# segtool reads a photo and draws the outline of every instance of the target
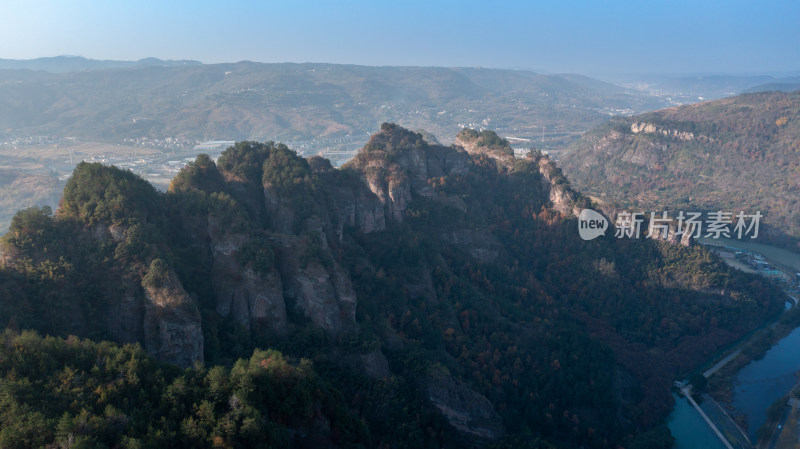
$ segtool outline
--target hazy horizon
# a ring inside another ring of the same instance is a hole
[[[549,73],[577,73],[601,77],[632,74],[790,74],[800,72],[800,33],[795,25],[800,15],[800,4],[784,1],[757,4],[749,1],[714,2],[710,1],[645,4],[625,0],[602,5],[584,1],[564,2],[506,2],[490,5],[474,1],[426,3],[418,1],[388,4],[352,0],[344,6],[313,2],[282,4],[236,1],[221,5],[209,1],[160,3],[147,1],[131,4],[109,4],[83,0],[67,3],[43,0],[30,2],[12,1],[0,5],[0,59],[31,59],[76,54],[94,60],[189,59],[209,64],[238,61],[354,64],[358,65],[514,68]]]
[[[681,72],[670,71],[658,72],[630,72],[590,73],[553,71],[546,68],[513,66],[473,66],[463,65],[457,66],[435,65],[385,64],[372,64],[324,62],[311,60],[307,61],[263,61],[246,59],[242,60],[207,62],[194,59],[180,58],[176,59],[151,56],[135,59],[103,59],[90,57],[85,55],[65,54],[59,54],[20,59],[16,58],[0,58],[0,61],[32,61],[63,58],[79,58],[87,61],[110,62],[138,62],[150,59],[155,59],[165,62],[173,61],[177,62],[182,61],[197,63],[204,65],[249,63],[264,64],[316,64],[345,65],[366,67],[423,68],[472,68],[498,70],[519,70],[551,75],[576,75],[618,77],[662,77],[666,78],[681,77],[745,76],[800,76],[800,70],[766,71],[751,70],[747,71],[728,71],[706,72],[691,71]]]

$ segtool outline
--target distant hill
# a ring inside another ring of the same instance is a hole
[[[800,81],[799,76],[787,75],[783,76],[763,75],[703,75],[672,77],[661,76],[646,82],[642,85],[647,91],[662,97],[667,98],[679,104],[691,104],[700,101],[705,101],[717,99],[748,93],[775,90],[789,91],[791,85],[797,85]]]
[[[575,76],[542,75],[524,71],[469,68],[386,67],[320,64],[266,64],[247,62],[207,65],[185,64],[147,64],[141,60],[131,66],[63,73],[32,73],[28,71],[0,72],[0,131],[10,135],[64,135],[115,142],[122,138],[171,136],[203,139],[307,141],[349,136],[362,145],[372,129],[388,119],[414,129],[423,128],[435,134],[451,136],[464,127],[484,127],[523,137],[540,137],[544,129],[548,146],[560,146],[578,137],[579,133],[607,120],[610,110],[646,111],[666,105],[662,100],[638,92]],[[89,62],[78,58],[78,65]],[[73,61],[54,58],[61,63]]]
[[[714,75],[710,76],[695,76],[675,78],[658,83],[655,87],[659,89],[675,92],[681,92],[692,93],[703,97],[707,99],[716,99],[736,95],[740,93],[744,90],[755,86],[772,82],[776,79],[767,75],[753,76]]]
[[[748,93],[768,91],[778,91],[789,92],[797,90],[800,90],[800,77],[795,77],[781,80],[748,88],[742,93]]]
[[[766,214],[765,222],[772,226],[766,236],[776,243],[798,250],[797,240],[800,236],[800,91],[755,93],[635,116],[618,118],[588,133],[564,153],[560,162],[570,179],[583,191],[623,205],[654,211],[688,209],[712,210],[761,211]]]
[[[156,58],[146,58],[135,61],[99,60],[89,59],[79,56],[57,56],[55,57],[45,57],[28,60],[0,59],[0,70],[16,70],[20,69],[42,71],[57,73],[130,67],[157,66],[175,66],[198,65],[202,62],[190,60],[163,60]]]

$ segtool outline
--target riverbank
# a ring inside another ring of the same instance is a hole
[[[790,251],[786,249],[760,243],[746,239],[729,239],[721,237],[716,239],[706,238],[701,238],[697,241],[706,246],[725,246],[760,254],[774,263],[783,266],[796,272],[800,272],[800,254]]]
[[[779,346],[783,341],[784,350],[796,347],[800,341],[800,306],[784,312],[778,320],[766,323],[762,328],[750,334],[706,364],[698,368],[692,376],[693,380],[709,372],[709,377],[705,388],[695,392],[694,397],[699,401],[699,406],[725,437],[725,441],[735,448],[744,448],[763,447],[753,443],[759,440],[757,432],[769,406],[776,397],[785,395],[794,383],[794,378],[789,380],[789,385],[782,389],[778,386],[778,392],[750,391],[757,399],[762,400],[766,398],[767,402],[750,410],[746,410],[734,401],[734,393],[737,378],[744,370],[756,367],[769,351]],[[669,423],[672,432],[678,442],[676,449],[693,448],[704,449],[710,447],[726,448],[727,444],[716,437],[719,445],[708,446],[708,435],[715,436],[710,426],[704,422],[700,413],[694,409],[687,399],[676,397],[676,414],[679,409],[680,419],[673,420],[675,413],[671,415]],[[778,425],[784,424],[781,420],[776,420],[761,433],[771,435]],[[698,427],[706,427],[701,445],[695,436]],[[747,413],[756,421],[755,429],[750,427]],[[796,362],[791,365],[800,367],[800,356]],[[789,335],[793,337],[791,341],[784,341]],[[691,432],[683,429],[688,425]],[[781,403],[787,403],[784,396]]]
[[[789,410],[786,406],[789,392],[798,381],[797,372],[800,367],[800,354],[795,350],[800,343],[800,308],[795,308],[790,311],[774,326],[763,330],[752,340],[746,346],[741,357],[719,371],[715,377],[709,379],[708,394],[720,403],[734,421],[743,429],[757,448],[774,447],[779,428],[785,421]]]
[[[732,401],[732,385],[731,381],[741,370],[752,362],[761,359],[770,349],[800,326],[800,307],[795,307],[782,314],[778,320],[761,328],[753,334],[735,350],[740,354],[722,366],[718,368],[708,380],[706,392],[719,402],[729,405]]]
[[[697,368],[690,377],[705,388],[694,396],[703,401],[700,406],[725,436],[725,447],[730,441],[736,447],[748,448],[754,447],[750,442],[760,441],[754,446],[775,449],[776,441],[788,441],[792,436],[784,436],[783,426],[793,410],[785,406],[789,391],[797,381],[794,372],[800,368],[800,355],[794,349],[800,345],[800,310],[796,300],[787,302],[787,310],[718,353],[704,365]],[[787,294],[797,299],[800,276],[794,269],[800,262],[800,255],[795,254],[796,260],[787,260],[784,256],[779,264],[772,259],[776,254],[786,256],[779,248],[768,248],[767,255],[758,254],[753,250],[764,250],[764,245],[739,249],[735,242],[715,242],[705,245],[722,257],[725,262],[737,269],[773,277]],[[764,368],[762,360],[776,346],[778,353],[797,355],[797,361],[791,356],[781,368],[767,366],[767,377],[773,374],[783,376],[779,379],[765,379],[751,373],[751,377],[744,376],[752,385],[742,386],[739,375]],[[690,439],[675,447],[699,447]],[[759,381],[778,381],[769,388]],[[770,421],[761,432],[756,432],[764,421]],[[764,419],[768,408],[773,409],[769,420]],[[785,343],[781,348],[781,342],[791,336],[792,342]],[[786,379],[786,366],[790,366],[791,370]],[[775,407],[769,407],[777,399]]]

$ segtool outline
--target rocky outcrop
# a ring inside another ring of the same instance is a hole
[[[427,148],[417,148],[402,152],[397,157],[397,166],[407,174],[414,193],[423,196],[432,196],[432,191],[427,182],[429,178],[451,175],[466,175],[469,170],[469,157],[466,152],[458,148],[439,146],[431,146]]]
[[[406,177],[401,174],[397,174],[397,175],[390,177],[387,188],[389,200],[388,204],[391,218],[399,222],[403,220],[403,216],[406,209],[411,198],[411,187]]]
[[[343,236],[343,226],[356,227],[360,232],[367,233],[376,232],[384,230],[386,226],[385,210],[384,203],[371,191],[364,189],[340,188],[336,190],[335,198],[339,208],[339,216],[337,221],[336,234],[340,241]]]
[[[501,138],[492,131],[486,130],[479,133],[473,130],[465,129],[457,135],[454,142],[457,147],[462,147],[469,155],[485,155],[494,159],[502,165],[508,166],[514,161],[514,153],[508,141]]]
[[[486,263],[494,261],[498,257],[501,246],[500,242],[487,230],[459,229],[441,233],[440,235],[443,240],[462,249],[470,254],[471,257],[481,263]]]
[[[148,353],[157,358],[184,367],[190,367],[197,363],[203,363],[203,339],[200,314],[196,305],[186,292],[174,273],[169,269],[165,280],[159,285],[143,285],[145,298],[144,329],[144,346]]]
[[[693,132],[682,131],[674,129],[670,129],[658,126],[652,123],[642,122],[636,122],[631,125],[631,132],[634,134],[642,133],[651,134],[659,134],[665,137],[669,137],[683,141],[692,141],[695,137]]]
[[[106,240],[110,238],[115,242],[120,242],[126,239],[127,226],[117,224],[113,224],[109,225],[105,223],[98,223],[91,227],[92,236],[97,240]]]
[[[217,299],[216,311],[222,316],[232,316],[235,321],[248,328],[257,327],[270,330],[282,335],[286,330],[287,320],[281,278],[275,269],[264,275],[256,274],[251,267],[234,269],[224,256],[216,258],[212,274],[212,283]]]
[[[428,397],[432,404],[446,417],[450,424],[460,432],[472,436],[492,440],[500,438],[506,433],[501,418],[494,409],[490,401],[484,396],[473,390],[466,384],[446,374],[437,374],[430,377],[428,381]]]
[[[669,229],[667,238],[665,240],[673,244],[679,244],[685,246],[692,246],[694,241],[694,235],[696,231],[696,227],[692,225],[693,226],[685,226],[681,233],[677,232],[677,227],[672,227]],[[660,234],[659,230],[654,236]]]
[[[553,209],[566,216],[570,215],[579,216],[580,210],[576,205],[577,194],[571,189],[561,173],[547,156],[539,158],[539,171],[542,176],[542,186],[548,197]]]
[[[215,310],[222,316],[232,316],[237,323],[249,328],[256,326],[281,334],[286,331],[287,319],[282,282],[279,272],[273,267],[262,273],[256,273],[251,266],[241,266],[236,257],[248,237],[242,234],[223,232],[214,216],[209,216],[209,233],[212,257],[211,280],[217,301]]]
[[[124,279],[115,286],[114,301],[110,301],[108,310],[104,318],[105,327],[109,335],[116,341],[122,343],[129,343],[142,342],[144,338],[144,325],[145,305],[142,297],[141,288],[129,279]]]
[[[399,131],[395,128],[384,128],[380,134],[375,135],[367,146],[372,152],[365,152],[362,157],[354,159],[347,165],[363,173],[364,183],[384,207],[384,216],[396,221],[402,221],[409,202],[414,195],[438,200],[461,209],[467,208],[459,198],[438,195],[428,183],[431,178],[453,175],[466,175],[469,171],[469,154],[460,148],[424,144],[411,146],[392,151],[391,144],[397,133],[403,135],[408,134],[413,136],[404,136],[407,140],[417,138],[421,141],[421,136],[405,130]]]
[[[263,190],[267,215],[269,221],[273,230],[277,232],[291,234],[293,231],[295,217],[292,208],[282,200],[273,187],[269,184],[265,184]]]
[[[329,261],[328,266],[324,266],[318,261],[309,261],[304,266],[296,256],[296,247],[285,242],[280,259],[281,276],[284,280],[284,292],[286,299],[292,301],[314,324],[335,335],[345,331],[355,329],[356,294],[348,274],[335,262]]]
[[[269,330],[278,334],[287,333],[287,303],[292,303],[316,325],[334,334],[355,328],[356,295],[349,274],[331,256],[326,229],[331,221],[353,225],[356,217],[364,217],[363,209],[359,209],[353,196],[349,196],[351,203],[350,216],[344,219],[332,220],[328,217],[313,216],[305,220],[302,227],[306,237],[299,237],[288,232],[269,234],[268,240],[274,255],[274,262],[268,267],[262,267],[257,273],[250,261],[241,262],[240,255],[252,237],[246,234],[229,231],[222,226],[214,215],[209,215],[207,229],[212,261],[211,282],[216,298],[216,311],[223,317],[231,316],[239,324],[252,329]],[[341,240],[342,232],[341,225],[336,232]],[[314,242],[307,240],[309,235],[315,236]],[[385,223],[379,221],[381,228]]]

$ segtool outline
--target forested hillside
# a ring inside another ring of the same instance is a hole
[[[2,242],[0,325],[61,337],[43,338],[28,332],[7,331],[0,360],[4,404],[0,419],[23,431],[0,430],[3,445],[21,447],[80,441],[98,447],[252,447],[256,438],[263,447],[367,447],[640,448],[669,447],[671,436],[661,424],[671,409],[670,382],[782,309],[782,293],[768,280],[734,271],[703,249],[646,240],[603,238],[581,241],[573,213],[591,203],[575,190],[551,160],[537,152],[516,160],[506,141],[490,132],[463,131],[451,147],[428,144],[422,135],[385,123],[353,160],[339,170],[320,157],[302,158],[281,143],[238,142],[215,161],[201,155],[175,178],[165,194],[128,171],[82,162],[67,184],[58,211],[38,207],[18,212]]]
[[[560,162],[569,177],[582,191],[622,205],[647,211],[679,210],[763,212],[768,227],[759,238],[800,252],[800,231],[800,91],[790,92],[761,92],[676,108],[671,108],[638,116],[614,118],[611,122],[588,133],[565,153]]]

